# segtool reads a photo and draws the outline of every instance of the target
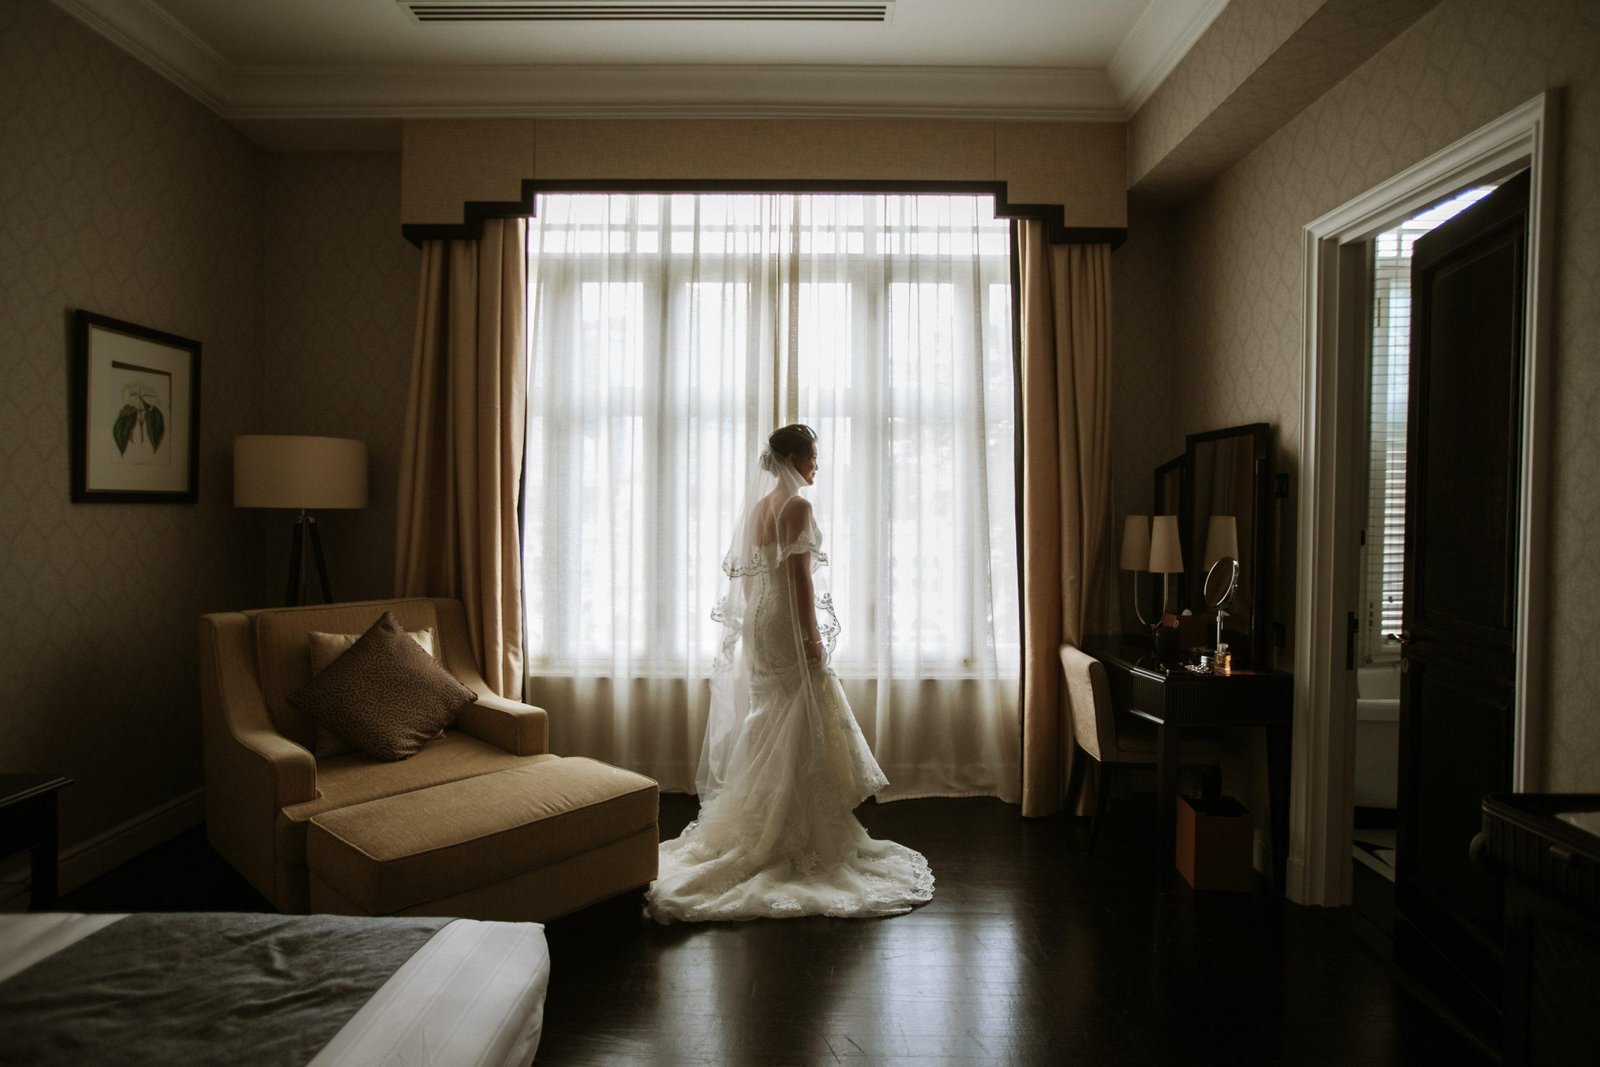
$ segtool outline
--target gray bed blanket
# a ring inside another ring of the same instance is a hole
[[[451,919],[445,918],[362,918],[199,913],[131,915],[92,934],[0,983],[0,1064],[304,1064],[314,1057],[385,980]]]

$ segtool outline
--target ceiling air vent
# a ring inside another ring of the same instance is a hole
[[[725,0],[399,0],[418,21],[429,23],[452,22],[665,21],[733,21],[888,22],[895,0]]]

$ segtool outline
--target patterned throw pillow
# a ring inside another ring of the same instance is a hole
[[[416,754],[424,743],[453,721],[457,712],[477,698],[474,692],[433,661],[404,630],[391,613],[387,612],[343,654],[287,699],[319,725],[374,760],[399,761]]]
[[[362,635],[358,633],[332,633],[313,631],[307,634],[312,676],[319,674],[341,655],[350,649]],[[319,725],[315,728],[314,755],[318,760],[349,754],[354,749],[336,735]],[[430,627],[408,632],[409,636],[431,657],[435,653],[433,631]]]

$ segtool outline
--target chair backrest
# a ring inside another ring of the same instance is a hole
[[[1103,664],[1071,644],[1063,644],[1060,649],[1065,675],[1075,737],[1078,744],[1096,760],[1103,761],[1109,756],[1114,760],[1117,751],[1113,710],[1110,698],[1109,681]]]
[[[257,610],[244,613],[252,619],[258,675],[265,706],[279,734],[307,748],[314,747],[315,729],[311,719],[287,700],[288,695],[306,684],[312,676],[307,634],[313,631],[362,634],[389,610],[406,630],[434,629],[436,636],[434,657],[470,686],[477,672],[462,664],[462,648],[470,665],[470,645],[463,611],[442,609],[459,606],[459,602],[437,601],[427,598],[397,599]]]

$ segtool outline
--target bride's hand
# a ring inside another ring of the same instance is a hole
[[[825,646],[820,638],[806,639],[804,643],[804,649],[807,660],[812,663],[821,663]]]

